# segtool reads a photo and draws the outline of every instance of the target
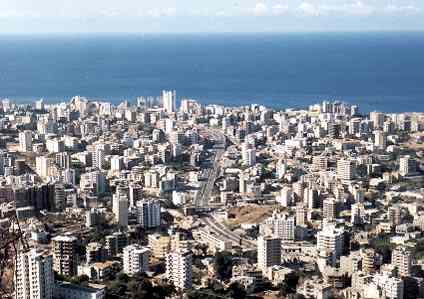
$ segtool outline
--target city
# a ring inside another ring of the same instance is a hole
[[[254,104],[236,107],[200,103],[194,99],[178,98],[176,91],[162,91],[158,97],[140,97],[133,103],[124,101],[118,105],[77,96],[66,102],[52,104],[39,100],[31,104],[19,104],[7,99],[0,100],[0,297],[21,299],[132,298],[292,298],[400,299],[424,298],[424,113],[416,112],[404,113],[362,112],[361,107],[338,101],[328,101],[301,108],[273,109]]]

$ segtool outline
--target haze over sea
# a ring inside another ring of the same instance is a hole
[[[93,99],[102,99],[118,103],[124,99],[134,101],[137,96],[157,96],[162,89],[176,89],[178,97],[194,98],[203,103],[214,103],[234,106],[256,103],[279,108],[302,107],[327,99],[339,100],[359,104],[362,112],[374,111],[395,112],[424,111],[424,32],[388,32],[384,33],[308,33],[274,34],[152,35],[116,35],[0,36],[0,98],[7,97],[18,102],[30,102],[42,97],[48,102],[68,101],[73,95],[81,95]]]

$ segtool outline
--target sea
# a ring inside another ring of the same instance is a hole
[[[176,90],[178,98],[193,98],[205,104],[224,104],[230,106],[261,104],[276,108],[305,108],[309,105],[325,100],[337,100],[359,105],[362,112],[376,111],[391,112],[424,112],[424,32],[358,32],[354,33],[304,33],[200,34],[78,34],[56,35],[0,35],[0,98],[8,98],[17,102],[31,102],[41,98],[50,103],[67,101],[73,96],[78,95],[97,100],[105,100],[117,103],[126,100],[134,103],[138,96],[158,96],[162,90]]]

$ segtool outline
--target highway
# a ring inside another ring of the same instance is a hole
[[[202,186],[194,202],[195,207],[200,208],[208,208],[210,199],[214,188],[215,182],[220,173],[220,162],[225,152],[225,147],[226,137],[219,129],[207,128],[202,128],[203,133],[207,134],[210,138],[215,140],[215,145],[213,151],[213,155],[211,159],[213,162],[213,166],[205,170],[207,178],[207,180]],[[218,221],[215,217],[209,215],[201,218],[201,222],[210,230],[216,234],[221,236],[227,240],[232,242],[234,246],[241,246],[245,250],[252,250],[256,249],[256,242],[249,240],[243,238],[229,229],[224,225]]]
[[[202,186],[195,199],[194,206],[200,208],[205,208],[209,207],[209,201],[212,194],[216,179],[218,178],[220,170],[220,161],[225,152],[225,135],[217,129],[205,128],[202,130],[215,140],[215,145],[213,151],[213,155],[211,159],[213,163],[212,167],[205,170],[206,172],[207,181],[202,184]]]
[[[232,242],[234,246],[241,246],[245,250],[252,250],[256,249],[256,242],[242,238],[242,237],[229,229],[224,225],[220,223],[217,219],[212,216],[208,216],[201,218],[202,223],[210,230],[219,235],[227,240]]]

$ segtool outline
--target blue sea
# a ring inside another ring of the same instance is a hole
[[[42,97],[49,102],[68,100],[75,95],[81,95],[89,98],[107,100],[117,103],[125,99],[133,102],[137,96],[157,96],[162,89],[176,89],[178,97],[197,98],[200,102],[233,105],[257,103],[279,108],[302,107],[327,99],[339,100],[359,104],[363,112],[374,110],[389,112],[424,111],[424,32],[387,32],[383,33],[303,33],[269,34],[125,35],[0,36],[0,98],[6,97],[19,102],[30,102]]]

